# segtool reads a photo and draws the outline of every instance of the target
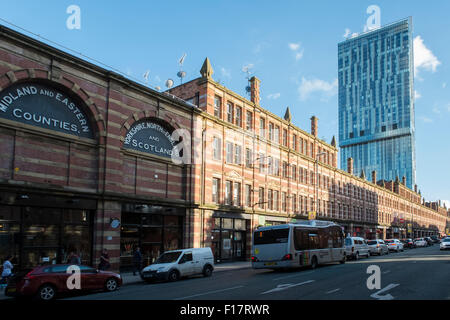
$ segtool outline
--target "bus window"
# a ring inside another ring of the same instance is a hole
[[[299,228],[295,228],[294,231],[294,244],[295,250],[308,250],[309,248],[309,241],[308,237],[309,231],[307,230],[303,230]]]
[[[254,236],[254,244],[257,245],[267,244],[280,243],[286,243],[288,242],[289,232],[289,228],[284,228],[282,229],[273,229],[262,231],[255,231]]]
[[[319,249],[320,247],[319,241],[319,237],[317,233],[309,233],[309,248],[312,249]]]

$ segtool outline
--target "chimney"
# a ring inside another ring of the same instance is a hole
[[[373,171],[372,172],[372,183],[375,184],[377,183],[377,175],[375,170]]]
[[[347,171],[349,174],[353,174],[353,158],[348,158],[347,161]]]
[[[251,101],[257,105],[261,104],[260,103],[260,85],[261,81],[257,78],[254,75],[250,80],[250,85]]]
[[[311,134],[316,137],[317,137],[318,133],[318,118],[314,116],[312,116],[311,119]]]
[[[404,175],[402,178],[402,184],[406,186],[406,178]]]

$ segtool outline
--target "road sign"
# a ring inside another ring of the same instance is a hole
[[[309,212],[308,213],[308,220],[315,220],[316,218],[316,213],[315,211],[311,211]]]

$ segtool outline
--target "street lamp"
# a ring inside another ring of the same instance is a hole
[[[316,154],[315,160],[316,168],[316,181],[315,186],[316,190],[315,195],[316,196],[315,203],[315,209],[316,215],[318,214],[317,212],[319,197],[318,192],[319,194],[319,184],[318,186],[319,181],[318,164],[318,160],[319,156],[324,155],[326,155],[326,152],[323,152]]]

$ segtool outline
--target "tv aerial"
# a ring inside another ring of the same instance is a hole
[[[147,70],[143,75],[143,77],[145,81],[146,84],[148,84],[148,81],[150,70]]]
[[[183,79],[186,75],[186,72],[182,70],[184,61],[185,57],[186,59],[187,54],[185,52],[182,57],[179,60],[180,70],[177,74],[177,75],[180,79],[180,82],[182,85]]]
[[[251,89],[250,84],[250,80],[252,73],[250,70],[253,66],[253,64],[249,64],[242,67],[242,73],[243,71],[246,75],[245,79],[246,78],[248,83],[245,89],[248,95],[249,93],[250,95]]]

